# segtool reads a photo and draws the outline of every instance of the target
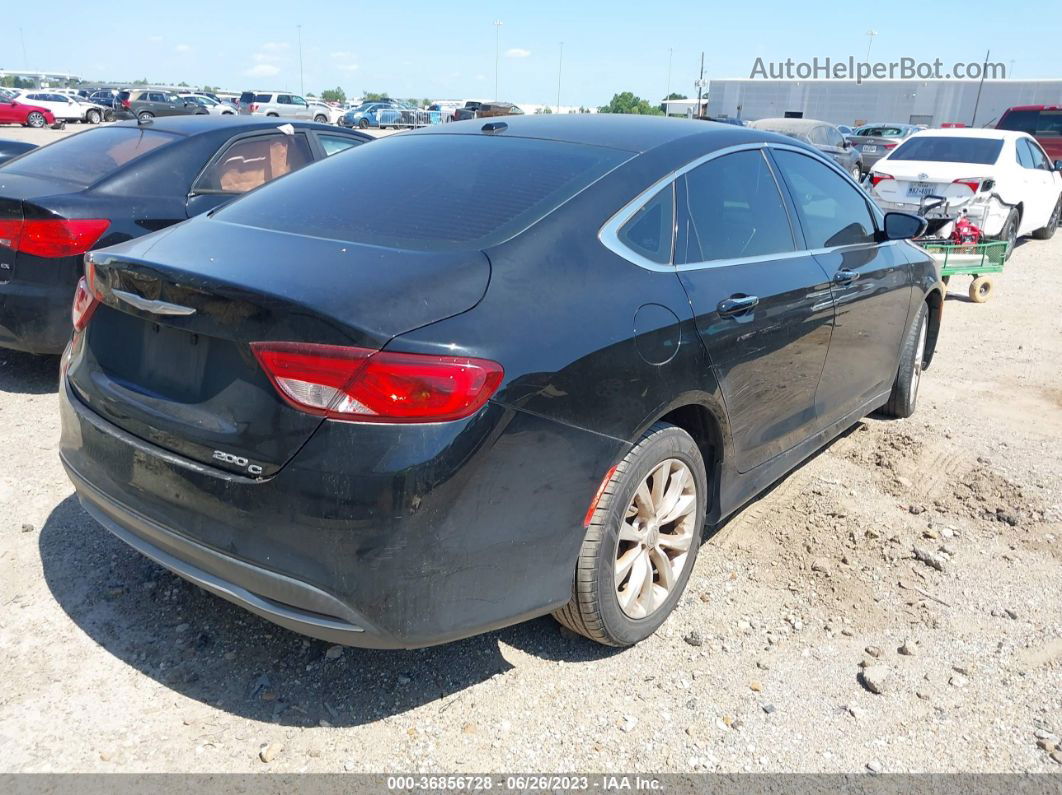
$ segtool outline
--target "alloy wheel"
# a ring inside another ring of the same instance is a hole
[[[38,112],[31,112],[27,117],[27,123],[30,127],[37,128],[45,127],[46,121],[45,116]]]
[[[639,485],[626,511],[619,530],[614,573],[614,581],[620,607],[627,616],[638,619],[649,616],[662,606],[677,583],[688,558],[696,525],[697,492],[695,479],[689,467],[679,459],[667,459],[656,466]]]

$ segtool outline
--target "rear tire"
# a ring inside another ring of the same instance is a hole
[[[665,621],[681,597],[695,563],[705,519],[708,482],[700,450],[687,432],[671,424],[657,423],[650,427],[617,467],[603,491],[585,535],[579,555],[569,604],[552,614],[562,625],[599,643],[612,646],[630,646],[649,636]]]
[[[1046,240],[1053,237],[1062,215],[1062,194],[1059,199],[1046,226],[1033,232],[1032,237],[1039,240]]]
[[[858,184],[861,182],[862,176],[862,172],[861,167],[857,165],[852,168],[850,173],[854,181]]]
[[[977,276],[971,283],[969,290],[969,296],[971,300],[976,303],[984,303],[988,301],[993,293],[994,283],[991,277],[987,276]]]
[[[274,112],[271,112],[266,114],[267,117],[274,118],[279,118],[278,114]]]
[[[925,348],[928,336],[928,306],[923,302],[904,340],[897,373],[889,400],[881,410],[882,414],[888,417],[903,419],[912,416],[916,408],[917,396],[926,354]]]
[[[35,111],[28,113],[26,120],[27,126],[38,129],[46,126],[46,118],[42,113]]]
[[[1008,245],[1004,258],[1004,262],[1008,261],[1017,243],[1017,233],[1019,221],[1018,211],[1011,209],[1005,222],[997,238],[999,240],[1006,241]]]

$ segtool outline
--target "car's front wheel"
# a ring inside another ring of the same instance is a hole
[[[46,124],[46,118],[42,113],[35,111],[28,113],[26,120],[27,126],[34,128],[43,128]]]
[[[918,391],[923,370],[925,365],[929,323],[928,305],[923,302],[904,340],[899,366],[889,400],[880,411],[886,416],[896,418],[906,418],[912,416],[916,408]]]
[[[358,123],[358,127],[361,129],[367,129],[369,126],[369,121],[363,117]]]
[[[85,118],[88,123],[95,125],[101,123],[102,117],[100,111],[96,110],[89,110],[86,114]]]
[[[685,588],[697,556],[706,512],[707,480],[703,459],[696,443],[683,429],[664,423],[654,424],[617,466],[603,490],[586,531],[576,568],[571,601],[553,615],[563,625],[600,643],[615,646],[630,646],[651,635],[670,614]]]
[[[318,123],[328,123],[328,118],[324,114],[319,114],[314,117],[314,121]]]
[[[151,122],[155,115],[147,111],[142,111],[137,115],[138,123],[145,124]]]

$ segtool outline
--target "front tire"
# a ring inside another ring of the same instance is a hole
[[[150,123],[153,119],[155,115],[147,111],[142,111],[137,115],[137,119],[140,124]]]
[[[576,568],[571,600],[553,615],[564,626],[602,644],[621,647],[633,645],[652,634],[667,619],[683,593],[697,557],[707,506],[707,479],[703,458],[694,440],[682,429],[666,423],[653,424],[617,466],[603,491],[584,538]]]
[[[46,126],[46,119],[42,113],[35,111],[28,113],[26,120],[27,126],[38,129]]]
[[[100,123],[102,119],[102,116],[100,112],[96,110],[89,110],[86,114],[85,120],[89,123],[95,125]]]
[[[1032,235],[1035,239],[1042,240],[1047,240],[1053,237],[1055,231],[1059,224],[1060,216],[1062,216],[1062,194],[1059,199],[1046,226],[1040,229],[1035,230]]]
[[[327,123],[329,119],[325,116],[319,114],[314,117],[314,121],[318,123]]]
[[[905,338],[896,377],[889,400],[880,412],[890,418],[906,418],[912,416],[916,409],[917,395],[926,356],[926,345],[928,337],[928,306],[923,302]]]
[[[359,120],[358,125],[359,129],[366,129],[370,126],[368,120],[363,118],[363,119]]]

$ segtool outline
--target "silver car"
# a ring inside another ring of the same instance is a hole
[[[250,115],[289,118],[303,120],[312,120],[314,116],[314,111],[303,97],[290,93],[271,91],[244,91],[241,95],[239,101],[239,114],[244,115]]]

